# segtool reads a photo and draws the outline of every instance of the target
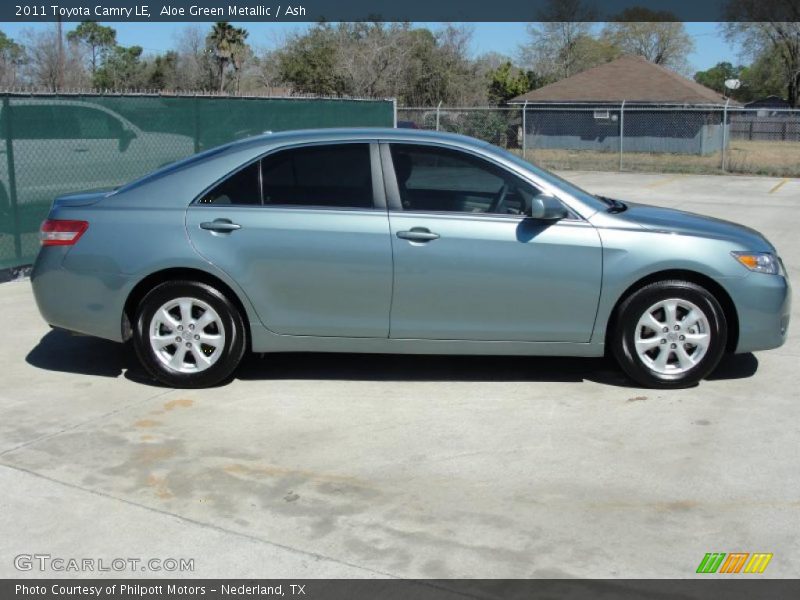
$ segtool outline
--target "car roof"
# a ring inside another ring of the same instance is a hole
[[[201,168],[206,170],[203,174],[211,177],[211,181],[223,175],[239,164],[262,153],[288,145],[322,142],[343,142],[365,140],[400,140],[410,142],[434,141],[448,143],[466,148],[479,148],[487,146],[486,142],[458,134],[393,128],[364,127],[362,128],[332,128],[296,130],[262,134],[227,143],[190,156],[157,170],[118,188],[114,194],[124,193],[162,179],[167,176],[191,169]]]
[[[247,147],[259,145],[266,147],[297,143],[312,143],[318,141],[349,141],[383,139],[389,140],[449,142],[474,147],[487,146],[486,142],[459,134],[403,128],[363,127],[359,128],[327,128],[283,131],[258,135],[229,143],[226,147],[233,151]]]

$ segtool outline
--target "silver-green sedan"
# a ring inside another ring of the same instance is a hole
[[[711,373],[724,353],[773,349],[785,342],[790,312],[790,287],[776,250],[760,233],[736,224],[687,213],[594,196],[504,150],[468,137],[398,129],[352,129],[287,132],[251,138],[196,155],[114,190],[58,197],[41,229],[42,246],[31,277],[40,312],[51,326],[122,342],[131,340],[143,365],[157,379],[172,387],[208,387],[231,377],[245,352],[332,352],[592,356],[611,353],[630,377],[646,387],[680,387],[693,384]]]

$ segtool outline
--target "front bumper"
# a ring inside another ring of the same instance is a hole
[[[726,280],[725,284],[737,310],[739,325],[739,336],[735,353],[743,353],[776,348],[784,344],[788,331],[791,309],[791,287],[786,277],[779,275],[768,275],[760,273],[751,273],[746,277]]]

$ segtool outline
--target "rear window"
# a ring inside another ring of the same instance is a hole
[[[190,156],[164,166],[119,188],[116,192],[124,192],[141,186],[202,161],[206,159],[225,152],[236,142],[216,147]]]

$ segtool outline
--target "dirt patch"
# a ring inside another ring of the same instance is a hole
[[[191,407],[194,403],[194,401],[189,399],[177,399],[175,400],[169,401],[164,404],[164,410],[169,412],[177,408],[187,408]]]

